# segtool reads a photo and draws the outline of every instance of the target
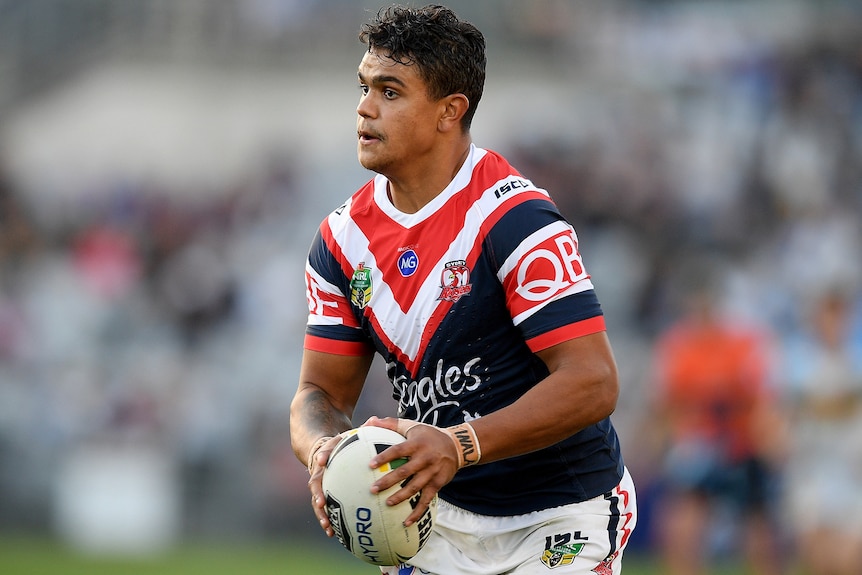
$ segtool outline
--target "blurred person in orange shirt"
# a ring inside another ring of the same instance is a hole
[[[770,339],[766,331],[732,319],[719,308],[715,269],[698,265],[684,277],[683,313],[658,336],[655,349],[655,426],[661,430],[660,499],[658,510],[659,540],[670,575],[691,575],[705,572],[717,517],[729,516],[743,529],[734,531],[752,574],[769,575],[781,572],[777,554],[778,539],[772,521],[777,473],[775,460],[781,428],[769,382],[771,362]]]

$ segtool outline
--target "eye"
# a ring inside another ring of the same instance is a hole
[[[390,100],[396,98],[398,95],[398,93],[392,89],[388,88],[384,88],[382,92],[385,98]]]
[[[367,85],[361,84],[360,83],[359,88],[360,90],[363,95],[367,95],[369,88]]]

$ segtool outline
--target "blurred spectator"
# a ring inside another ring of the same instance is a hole
[[[765,433],[773,407],[768,381],[770,358],[768,337],[762,330],[741,325],[723,314],[717,298],[720,288],[716,263],[705,259],[684,274],[683,314],[659,336],[655,350],[656,373],[654,426],[663,430],[663,461],[661,469],[660,542],[670,575],[693,575],[702,572],[712,547],[711,534],[717,533],[715,518],[729,516],[743,526],[735,545],[741,546],[753,574],[766,575],[780,572],[771,517],[776,474]]]
[[[72,256],[75,267],[85,284],[99,296],[106,298],[118,297],[130,290],[139,278],[141,264],[132,238],[120,230],[106,225],[102,226],[97,225],[83,231],[74,243]]]
[[[854,323],[852,298],[845,291],[835,288],[817,296],[807,314],[803,329],[789,338],[784,350],[784,365],[786,373],[786,395],[792,415],[786,490],[789,516],[798,555],[806,573],[813,575],[857,575],[862,572],[862,444],[857,440],[862,434],[862,333]]]
[[[213,229],[208,233],[200,234],[168,257],[159,271],[158,295],[173,315],[178,318],[188,342],[192,344],[197,343],[204,334],[215,329],[218,323],[228,318],[233,310],[234,286],[223,252],[224,238]]]
[[[7,362],[12,363],[21,360],[27,355],[31,328],[24,305],[26,288],[22,276],[26,269],[38,259],[43,245],[43,239],[33,222],[32,218],[13,186],[0,166],[0,368]]]
[[[12,187],[0,168],[0,267],[9,268],[5,271],[14,272],[13,267],[21,262],[24,257],[35,252],[40,243],[38,233],[34,227],[30,218]]]

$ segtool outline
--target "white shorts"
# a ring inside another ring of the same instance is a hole
[[[627,469],[620,484],[609,493],[584,502],[520,515],[499,517],[479,515],[462,509],[440,500],[434,529],[426,545],[407,565],[380,568],[384,575],[572,575],[620,575],[623,551],[637,522],[636,496],[633,482]]]

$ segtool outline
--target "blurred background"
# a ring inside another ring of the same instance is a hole
[[[381,5],[357,0],[0,0],[0,539],[24,536],[49,539],[90,554],[158,554],[189,541],[323,540],[307,504],[306,471],[289,450],[288,405],[295,388],[305,320],[304,256],[318,222],[370,177],[355,160],[356,67],[363,54],[357,30]],[[757,334],[764,346],[753,387],[763,391],[771,422],[755,435],[776,487],[773,533],[788,569],[801,557],[798,522],[785,517],[796,494],[783,479],[799,461],[795,422],[825,363],[793,361],[828,355],[833,393],[850,412],[815,417],[817,438],[862,469],[862,458],[847,448],[862,386],[860,311],[862,249],[862,4],[848,0],[664,1],[462,0],[447,3],[487,34],[488,83],[473,126],[474,142],[503,153],[523,174],[548,191],[578,230],[582,252],[604,307],[621,374],[622,396],[614,417],[640,497],[641,521],[630,548],[646,556],[674,555],[660,529],[663,499],[673,488],[665,466],[674,431],[663,432],[667,396],[657,348],[683,312],[685,297],[707,276],[721,321]],[[744,556],[735,520],[747,510],[719,504],[693,524],[705,523],[699,549],[710,559]],[[839,342],[822,352],[812,335],[813,309],[827,295],[841,298]],[[387,381],[376,369],[356,419],[393,412]],[[841,494],[862,491],[851,469]],[[713,416],[730,426],[736,423],[712,403]],[[849,543],[862,554],[862,527]]]

